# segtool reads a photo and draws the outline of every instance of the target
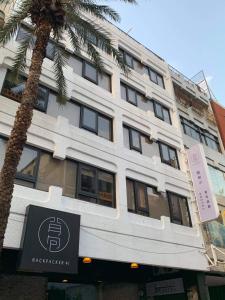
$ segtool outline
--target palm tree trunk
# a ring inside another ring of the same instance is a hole
[[[36,42],[33,50],[30,68],[28,77],[23,94],[21,103],[16,114],[13,128],[8,142],[3,166],[0,175],[0,253],[2,252],[4,237],[9,215],[15,179],[17,168],[23,149],[25,143],[27,139],[27,131],[31,124],[33,113],[33,108],[37,98],[39,79],[41,74],[42,66],[46,51],[47,44],[50,36],[51,26],[48,22],[41,20],[37,26],[36,33]]]

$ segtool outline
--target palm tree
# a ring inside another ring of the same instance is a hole
[[[32,120],[33,110],[37,97],[39,80],[41,73],[43,61],[45,57],[47,45],[50,38],[55,41],[54,69],[58,95],[57,100],[60,104],[65,104],[67,99],[66,92],[66,81],[63,74],[63,68],[66,63],[66,52],[63,44],[65,35],[69,39],[74,51],[79,53],[81,47],[85,47],[86,50],[98,71],[102,71],[104,66],[98,49],[99,48],[112,56],[125,73],[127,70],[119,51],[113,45],[111,40],[103,31],[101,27],[89,22],[84,16],[89,14],[102,20],[112,19],[114,21],[119,21],[119,16],[117,12],[105,5],[98,5],[95,0],[20,0],[14,11],[0,30],[0,43],[4,46],[15,34],[18,29],[24,21],[29,22],[28,32],[20,44],[15,55],[13,69],[13,71],[15,81],[20,72],[25,70],[26,64],[26,54],[29,47],[32,49],[32,58],[29,68],[29,72],[21,102],[16,114],[14,124],[8,142],[3,166],[0,175],[0,254],[2,252],[5,230],[7,225],[17,168],[23,149],[27,139],[27,132]],[[94,36],[98,41],[98,48],[90,41],[90,36]],[[13,0],[0,0],[0,4],[6,4]],[[135,0],[122,0],[131,3],[135,3]]]

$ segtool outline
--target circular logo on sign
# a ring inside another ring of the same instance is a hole
[[[67,246],[69,242],[70,238],[70,232],[68,226],[64,220],[60,218],[56,217],[49,217],[43,221],[39,227],[38,232],[38,238],[41,245],[46,251],[51,252],[59,252],[65,249]]]

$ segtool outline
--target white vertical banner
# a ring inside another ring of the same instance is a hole
[[[189,166],[192,178],[198,209],[200,217],[200,221],[203,222],[209,221],[215,219],[219,216],[219,211],[215,195],[213,191],[212,185],[210,180],[208,168],[203,146],[200,144],[196,144],[187,151]]]

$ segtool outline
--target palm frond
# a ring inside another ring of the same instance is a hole
[[[32,5],[32,0],[23,0],[20,4],[16,11],[11,15],[6,23],[0,30],[0,43],[5,44],[10,40],[15,33],[21,23],[28,15],[29,10],[31,5]]]
[[[87,43],[87,52],[94,64],[98,72],[102,73],[104,69],[104,65],[99,52],[96,49],[91,43]]]
[[[66,67],[67,63],[68,54],[66,52],[62,47],[56,44],[55,48],[54,59],[54,70],[56,82],[57,90],[57,102],[60,104],[65,104],[67,100],[67,87],[66,80],[64,76],[63,67]]]
[[[79,53],[80,51],[80,44],[78,36],[76,35],[70,26],[67,27],[67,32],[72,46],[75,52]]]
[[[19,73],[23,72],[26,66],[26,58],[27,50],[33,46],[34,44],[34,36],[30,34],[26,34],[26,37],[22,40],[21,41],[18,47],[15,58],[13,59],[14,61],[12,69],[12,76],[13,76],[12,80],[15,81],[19,78],[18,77]]]
[[[110,35],[108,35],[104,32],[102,30],[100,27],[85,20],[78,15],[73,13],[68,13],[68,21],[71,25],[72,28],[76,31],[81,43],[89,47],[90,42],[89,35],[93,35],[96,38],[98,45],[99,48],[107,53],[113,57],[116,61],[119,66],[126,75],[129,73],[129,69],[124,62],[123,58],[121,54],[118,49],[115,48],[112,44],[112,40],[110,39]],[[92,55],[91,58],[93,58]]]

